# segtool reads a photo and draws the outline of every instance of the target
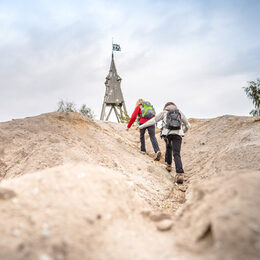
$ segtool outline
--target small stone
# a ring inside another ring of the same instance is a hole
[[[12,201],[12,203],[17,204],[18,203],[18,199],[17,198],[13,198]]]
[[[88,217],[87,216],[86,221],[90,224],[94,224],[94,220]]]
[[[256,233],[260,233],[260,227],[259,226],[255,224],[251,224],[249,227],[252,231]]]
[[[169,220],[171,218],[169,214],[163,213],[159,213],[161,214],[152,214],[150,215],[150,219],[155,222],[157,222],[167,219]]]
[[[16,196],[16,193],[13,191],[9,189],[4,188],[0,188],[0,200],[7,200],[12,198]]]
[[[167,231],[171,230],[171,229],[173,225],[173,224],[172,220],[166,219],[163,220],[157,223],[157,230],[162,231]]]
[[[40,254],[39,256],[39,260],[53,260],[49,255],[45,254]]]
[[[185,185],[178,185],[178,190],[183,191],[181,192],[186,192],[187,188]]]
[[[25,247],[26,246],[22,243],[20,243],[17,247],[17,251],[23,251]]]
[[[20,236],[20,230],[16,229],[14,229],[13,232],[13,236],[17,237]]]
[[[145,217],[149,217],[151,214],[151,210],[146,209],[146,210],[141,211],[141,215]]]
[[[49,230],[42,230],[42,237],[47,238],[51,235],[50,234]]]

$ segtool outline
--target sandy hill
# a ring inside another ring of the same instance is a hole
[[[37,259],[41,260],[68,259],[200,259],[260,259],[260,118],[225,116],[212,119],[190,119],[192,127],[183,140],[182,155],[185,172],[185,184],[177,186],[174,182],[174,176],[165,171],[163,157],[160,162],[153,162],[151,144],[147,139],[148,155],[139,154],[139,132],[134,128],[127,132],[124,125],[107,122],[89,120],[76,113],[72,113],[66,116],[55,113],[50,113],[34,117],[0,123],[0,210],[1,222],[0,259]],[[164,152],[164,143],[160,139],[160,147]]]

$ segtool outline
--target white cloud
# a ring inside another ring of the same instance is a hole
[[[123,78],[122,87],[129,112],[133,110],[136,99],[142,97],[153,102],[157,111],[168,101],[173,100],[191,117],[209,117],[224,114],[247,114],[252,107],[242,90],[248,80],[253,80],[258,76],[260,63],[259,55],[260,45],[259,28],[253,26],[251,20],[248,26],[244,24],[245,18],[235,5],[233,9],[221,7],[209,9],[201,3],[177,1],[145,1],[126,3],[119,1],[43,1],[33,2],[28,0],[23,5],[19,3],[9,6],[7,0],[4,9],[0,14],[0,24],[4,28],[0,33],[0,96],[0,121],[23,116],[54,110],[60,98],[73,101],[79,105],[84,103],[93,108],[99,117],[105,90],[104,82],[110,66],[111,44],[112,36],[116,43],[121,44],[122,52],[114,54],[119,75]],[[7,106],[13,106],[11,111]]]

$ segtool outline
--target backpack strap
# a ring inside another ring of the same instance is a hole
[[[142,102],[139,106],[140,109],[137,116],[138,124],[139,122],[142,117],[142,110],[143,104]]]
[[[161,136],[160,134],[161,139],[166,139],[166,140],[168,144],[168,138],[167,137],[169,134],[171,130],[168,130],[168,133],[166,135],[162,135],[162,132],[165,127],[166,123],[165,120],[167,116],[167,113],[170,111],[166,111],[166,115],[165,113],[164,117],[162,121],[161,134]]]

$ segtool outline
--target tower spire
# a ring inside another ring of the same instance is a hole
[[[118,74],[116,68],[114,58],[114,54],[112,50],[112,55],[110,67],[108,75],[107,75],[105,83],[106,89],[101,113],[100,120],[108,120],[113,109],[114,111],[118,122],[122,122],[122,118],[126,118],[127,116],[127,112],[122,92],[121,87],[121,78]],[[105,113],[106,107],[110,107],[109,113],[108,114],[106,118],[105,117]]]

